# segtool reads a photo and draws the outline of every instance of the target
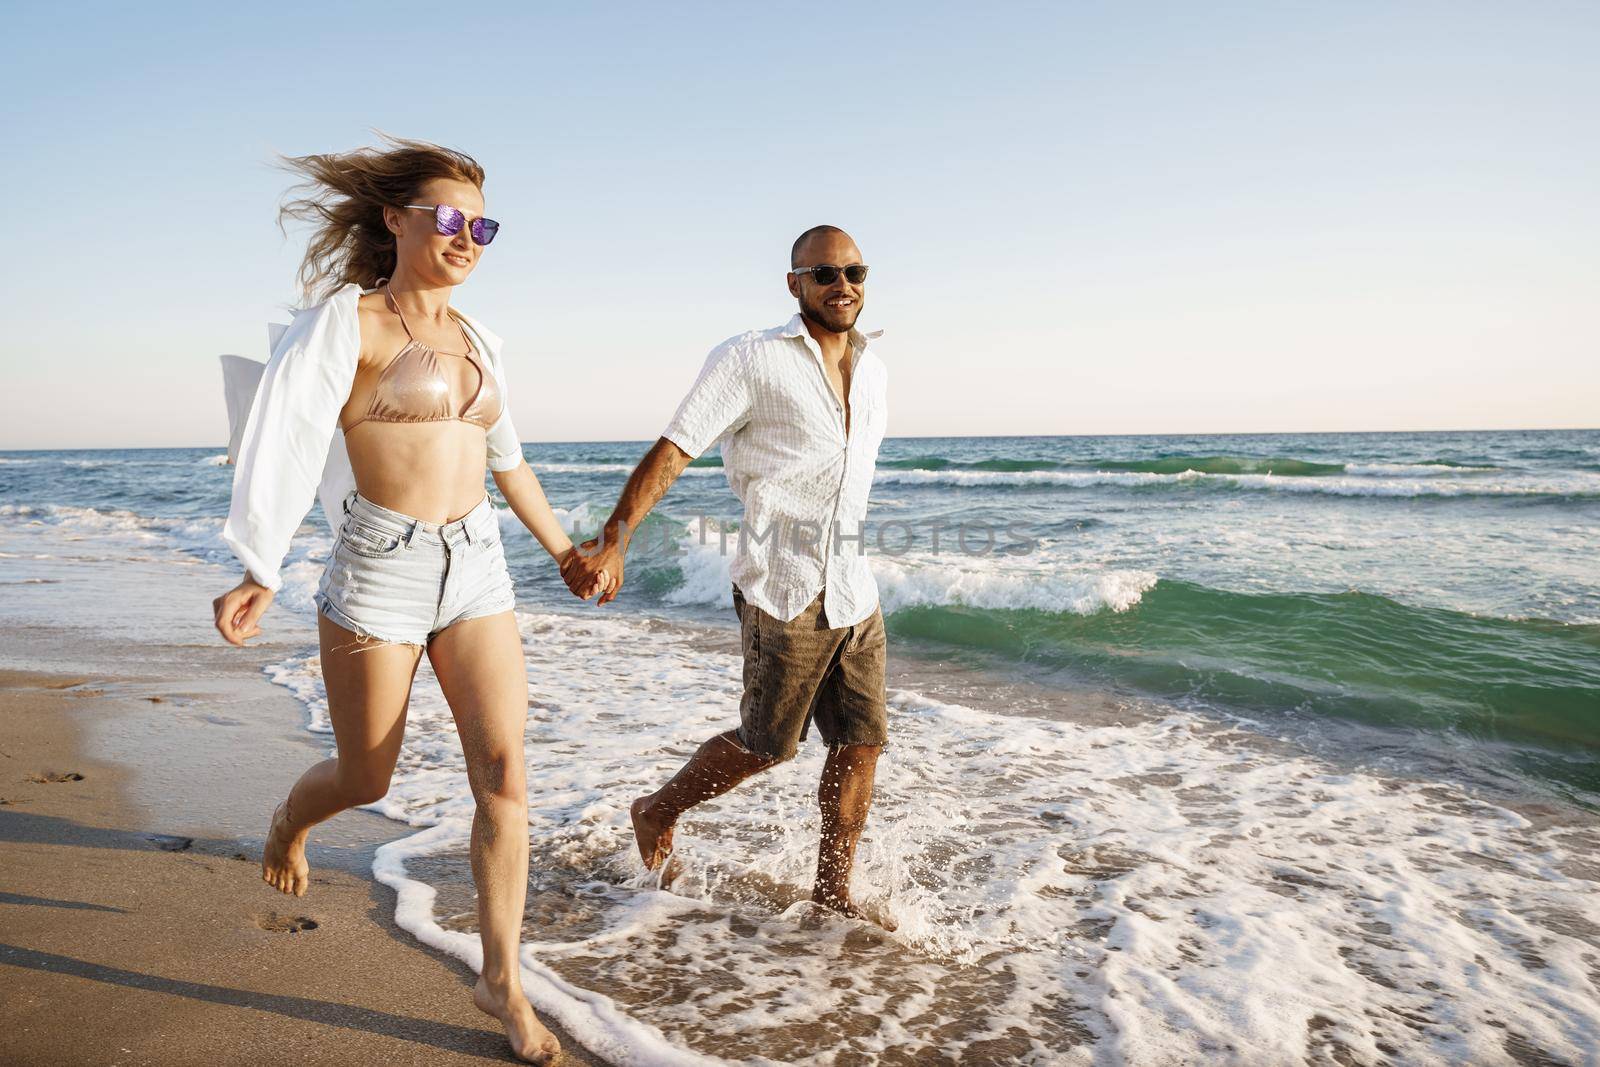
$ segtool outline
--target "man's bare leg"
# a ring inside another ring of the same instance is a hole
[[[769,757],[752,752],[739,743],[734,732],[729,731],[703,743],[686,764],[660,790],[632,802],[631,816],[641,856],[648,870],[656,870],[671,852],[674,826],[683,813],[701,802],[724,794],[748,778],[778,762]],[[663,877],[663,884],[670,883],[670,877]]]
[[[813,901],[852,918],[868,918],[850,899],[849,884],[857,844],[866,823],[872,799],[876,764],[882,748],[877,745],[841,745],[830,749],[823,771],[818,792],[822,823]]]

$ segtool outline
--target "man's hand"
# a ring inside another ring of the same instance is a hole
[[[669,438],[661,437],[635,468],[624,487],[618,502],[599,539],[592,539],[568,553],[560,562],[562,576],[574,594],[585,599],[599,591],[597,606],[613,601],[623,585],[624,557],[631,532],[640,528],[646,516],[693,458]]]
[[[576,546],[568,548],[558,559],[561,576],[571,592],[585,601],[598,593],[604,593],[610,586],[610,575],[603,569],[593,569],[588,567],[582,550]]]
[[[274,593],[247,576],[238,585],[213,601],[215,626],[226,641],[236,646],[244,646],[246,640],[262,633],[257,622],[274,599]]]
[[[596,593],[601,593],[596,605],[608,604],[616,595],[623,583],[624,565],[624,550],[617,538],[610,538],[603,542],[598,539],[592,539],[570,551],[560,565],[562,576],[571,591],[585,601]]]

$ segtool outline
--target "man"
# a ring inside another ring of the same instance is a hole
[[[607,572],[615,582],[597,603],[608,603],[622,586],[628,539],[693,458],[721,439],[726,476],[745,509],[731,574],[744,658],[740,726],[707,741],[662,789],[632,802],[632,821],[644,864],[655,871],[671,854],[674,825],[686,810],[793,756],[813,720],[829,750],[819,790],[822,825],[813,901],[852,917],[866,918],[850,899],[849,882],[856,846],[869,812],[877,759],[887,736],[884,626],[875,583],[864,556],[864,524],[878,447],[885,433],[887,371],[855,326],[863,305],[867,269],[850,235],[834,226],[818,226],[802,234],[792,248],[787,284],[800,310],[786,325],[736,336],[714,349],[665,432],[632,473],[601,536],[570,556],[562,575],[580,596]]]

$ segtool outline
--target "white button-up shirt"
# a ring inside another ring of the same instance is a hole
[[[351,393],[361,351],[357,306],[363,289],[351,282],[320,304],[295,312],[292,325],[268,327],[273,352],[257,388],[236,458],[230,511],[222,535],[254,580],[273,591],[281,586],[279,570],[295,533],[315,500],[320,499],[328,524],[335,529],[342,518],[341,502],[356,485],[337,417]],[[495,377],[504,405],[500,418],[487,434],[486,463],[494,471],[512,470],[522,462],[521,444],[512,422],[499,338],[465,315],[460,315],[486,358],[487,367]]]
[[[793,619],[821,593],[829,627],[851,626],[868,618],[878,606],[878,591],[866,558],[866,514],[878,449],[886,431],[886,366],[867,346],[882,333],[851,331],[850,421],[847,434],[844,407],[830,382],[819,348],[798,314],[783,326],[736,336],[712,349],[693,387],[662,435],[696,457],[720,439],[726,476],[745,509],[730,575],[747,602],[783,621]]]

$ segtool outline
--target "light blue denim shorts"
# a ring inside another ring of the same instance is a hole
[[[345,513],[334,550],[320,581],[314,602],[325,616],[364,639],[422,645],[454,623],[511,610],[514,604],[513,588],[502,549],[498,521],[487,497],[465,517],[447,524],[432,524],[375,504],[352,492],[343,505]]]

